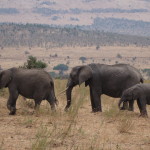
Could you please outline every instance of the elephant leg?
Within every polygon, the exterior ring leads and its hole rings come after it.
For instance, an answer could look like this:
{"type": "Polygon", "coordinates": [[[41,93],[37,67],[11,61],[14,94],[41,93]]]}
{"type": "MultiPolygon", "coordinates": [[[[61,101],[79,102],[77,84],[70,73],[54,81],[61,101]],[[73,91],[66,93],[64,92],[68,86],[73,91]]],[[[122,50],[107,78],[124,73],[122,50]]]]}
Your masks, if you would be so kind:
{"type": "Polygon", "coordinates": [[[92,109],[93,112],[98,112],[98,111],[102,112],[101,103],[100,94],[93,89],[91,88],[92,97],[91,101],[92,101],[93,108],[92,109]]]}
{"type": "Polygon", "coordinates": [[[35,104],[34,109],[39,110],[40,105],[42,100],[43,100],[43,94],[41,93],[42,89],[41,91],[36,91],[33,96],[33,98],[35,102],[35,104]]]}
{"type": "Polygon", "coordinates": [[[142,106],[141,115],[139,116],[148,117],[146,108],[146,104],[145,106],[142,106]]]}
{"type": "Polygon", "coordinates": [[[54,102],[50,99],[46,100],[48,101],[51,107],[51,110],[54,111],[56,110],[55,106],[55,102],[54,102]]]}
{"type": "Polygon", "coordinates": [[[134,100],[130,100],[132,101],[129,101],[129,106],[128,110],[130,111],[134,111],[134,100]]]}
{"type": "Polygon", "coordinates": [[[137,102],[138,106],[140,110],[140,116],[145,117],[149,116],[147,115],[146,104],[146,100],[144,99],[138,99],[137,102]]]}
{"type": "Polygon", "coordinates": [[[95,105],[94,104],[94,100],[92,92],[92,89],[90,87],[90,97],[92,109],[92,111],[94,111],[95,105]]]}
{"type": "Polygon", "coordinates": [[[10,92],[10,94],[9,98],[7,102],[7,107],[10,111],[9,115],[14,115],[16,112],[16,103],[18,96],[19,95],[17,91],[12,91],[14,92],[10,92]]]}
{"type": "Polygon", "coordinates": [[[137,104],[139,108],[141,114],[142,110],[141,104],[139,99],[137,99],[137,104]]]}
{"type": "Polygon", "coordinates": [[[54,111],[56,110],[55,106],[57,102],[57,100],[55,96],[53,89],[50,93],[50,94],[47,100],[49,103],[51,107],[51,110],[54,111]]]}
{"type": "Polygon", "coordinates": [[[41,100],[35,100],[34,99],[35,103],[34,109],[36,110],[40,110],[39,109],[41,103],[41,100]]]}
{"type": "Polygon", "coordinates": [[[121,110],[128,110],[128,102],[123,102],[123,107],[121,107],[121,110]]]}

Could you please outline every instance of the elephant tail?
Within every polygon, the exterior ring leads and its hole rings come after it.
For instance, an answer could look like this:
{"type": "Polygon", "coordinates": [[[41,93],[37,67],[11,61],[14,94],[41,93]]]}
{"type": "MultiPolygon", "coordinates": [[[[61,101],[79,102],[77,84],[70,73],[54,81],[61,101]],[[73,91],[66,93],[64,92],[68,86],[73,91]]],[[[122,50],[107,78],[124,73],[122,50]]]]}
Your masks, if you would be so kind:
{"type": "Polygon", "coordinates": [[[144,79],[142,77],[140,80],[141,83],[144,83],[144,79]]]}

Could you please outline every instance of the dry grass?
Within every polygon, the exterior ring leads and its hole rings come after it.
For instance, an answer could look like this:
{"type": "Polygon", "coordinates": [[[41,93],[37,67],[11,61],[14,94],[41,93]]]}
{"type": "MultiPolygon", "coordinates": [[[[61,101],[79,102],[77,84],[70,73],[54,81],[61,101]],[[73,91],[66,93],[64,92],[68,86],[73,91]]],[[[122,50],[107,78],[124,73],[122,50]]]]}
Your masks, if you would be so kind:
{"type": "Polygon", "coordinates": [[[130,64],[140,69],[143,68],[149,68],[150,64],[149,58],[150,54],[149,47],[140,47],[130,46],[126,47],[112,46],[104,46],[99,49],[101,50],[96,50],[96,46],[92,47],[70,47],[54,48],[46,50],[45,48],[38,48],[40,47],[30,49],[26,47],[14,48],[4,48],[2,51],[0,48],[1,58],[0,56],[0,61],[1,67],[5,69],[10,68],[16,66],[22,66],[27,59],[29,55],[31,55],[35,56],[39,59],[46,62],[48,64],[47,71],[52,71],[53,67],[57,65],[62,63],[66,65],[69,60],[69,65],[70,69],[75,66],[78,65],[83,65],[81,61],[81,60],[78,59],[82,56],[86,57],[87,59],[84,64],[94,63],[111,64],[115,64],[116,62],[121,63],[125,63],[130,64]],[[54,57],[50,57],[48,56],[53,55],[56,54],[59,56],[55,58],[54,57]],[[23,53],[28,50],[30,54],[26,55],[23,53]],[[119,53],[122,57],[122,59],[116,57],[119,53]],[[136,57],[135,61],[132,57],[136,57]],[[66,57],[69,56],[69,59],[66,57]]]}
{"type": "MultiPolygon", "coordinates": [[[[143,118],[139,117],[139,111],[135,103],[135,112],[119,111],[117,105],[119,99],[114,99],[107,96],[102,96],[103,113],[91,113],[91,110],[89,94],[89,89],[84,87],[84,84],[80,88],[76,87],[73,91],[73,104],[71,108],[68,112],[64,112],[64,108],[66,104],[65,94],[58,97],[59,103],[56,113],[51,112],[49,104],[45,101],[43,101],[39,111],[34,113],[33,106],[33,100],[24,101],[21,96],[17,102],[17,114],[14,116],[9,116],[8,111],[6,107],[6,97],[8,96],[7,89],[0,92],[1,95],[0,100],[0,131],[1,135],[0,140],[0,150],[9,149],[14,150],[18,149],[19,150],[52,150],[117,150],[115,149],[122,150],[126,149],[133,150],[133,149],[140,150],[149,150],[150,146],[150,130],[149,126],[150,122],[149,118],[143,118]]],[[[66,82],[65,80],[55,80],[56,91],[56,95],[65,88],[66,82]]],[[[147,109],[150,116],[150,107],[148,105],[147,109]]]]}

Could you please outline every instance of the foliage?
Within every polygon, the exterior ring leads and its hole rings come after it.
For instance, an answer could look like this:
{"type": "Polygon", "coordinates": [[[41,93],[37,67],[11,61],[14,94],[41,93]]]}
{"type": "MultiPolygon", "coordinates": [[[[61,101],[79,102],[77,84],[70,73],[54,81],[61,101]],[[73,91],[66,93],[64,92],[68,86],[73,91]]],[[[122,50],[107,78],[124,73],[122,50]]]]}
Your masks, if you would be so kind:
{"type": "Polygon", "coordinates": [[[81,57],[78,59],[82,61],[82,63],[86,62],[84,61],[88,59],[87,58],[82,56],[83,57],[81,57]]]}
{"type": "Polygon", "coordinates": [[[68,66],[64,64],[58,64],[58,65],[53,67],[53,71],[54,70],[67,71],[68,70],[68,66]]]}
{"type": "Polygon", "coordinates": [[[150,69],[143,69],[142,71],[144,74],[145,72],[147,76],[150,77],[150,69]]]}
{"type": "Polygon", "coordinates": [[[37,58],[32,56],[29,56],[27,62],[25,63],[24,64],[23,68],[29,68],[27,69],[36,68],[46,68],[47,66],[48,65],[40,60],[37,60],[37,58]]]}

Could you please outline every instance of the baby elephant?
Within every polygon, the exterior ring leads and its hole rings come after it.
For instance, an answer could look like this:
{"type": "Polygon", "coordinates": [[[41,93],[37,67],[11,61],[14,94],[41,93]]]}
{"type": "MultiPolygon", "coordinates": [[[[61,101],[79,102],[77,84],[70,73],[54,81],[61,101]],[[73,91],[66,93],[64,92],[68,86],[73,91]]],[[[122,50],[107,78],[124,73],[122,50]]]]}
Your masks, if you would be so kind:
{"type": "Polygon", "coordinates": [[[118,104],[119,108],[121,104],[121,103],[127,101],[129,101],[133,103],[135,99],[136,101],[137,99],[137,103],[141,114],[140,116],[147,116],[146,104],[150,105],[150,84],[137,84],[135,85],[130,88],[126,89],[123,93],[121,98],[118,104]]]}
{"type": "Polygon", "coordinates": [[[37,69],[30,69],[14,68],[10,68],[12,69],[5,70],[0,72],[0,88],[4,88],[8,87],[9,89],[9,98],[7,103],[7,107],[10,111],[10,115],[14,115],[16,112],[16,101],[19,95],[19,94],[25,97],[30,99],[34,99],[35,103],[35,108],[40,105],[40,104],[42,100],[46,100],[50,103],[52,111],[53,110],[55,110],[55,105],[57,101],[55,96],[54,87],[54,83],[50,75],[45,71],[37,69]]]}

